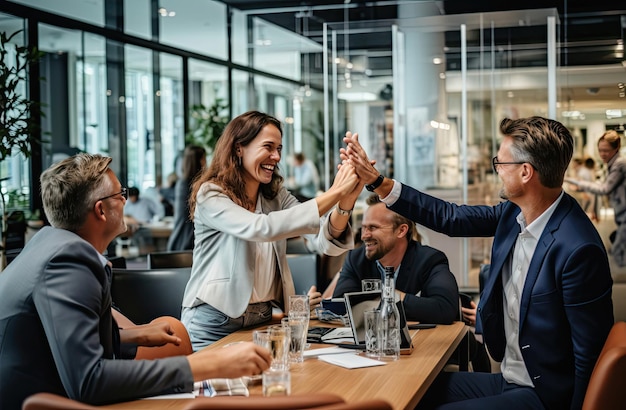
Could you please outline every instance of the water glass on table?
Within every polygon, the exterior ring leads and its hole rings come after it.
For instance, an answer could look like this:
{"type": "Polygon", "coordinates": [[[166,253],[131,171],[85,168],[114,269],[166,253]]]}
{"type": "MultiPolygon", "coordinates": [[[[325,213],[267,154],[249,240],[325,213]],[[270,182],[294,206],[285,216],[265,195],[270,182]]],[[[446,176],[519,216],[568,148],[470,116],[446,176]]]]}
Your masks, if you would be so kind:
{"type": "Polygon", "coordinates": [[[289,352],[291,339],[290,336],[290,327],[280,325],[273,325],[268,327],[270,343],[270,350],[272,357],[272,362],[270,368],[272,370],[289,370],[289,352]]]}
{"type": "Polygon", "coordinates": [[[380,351],[378,343],[378,322],[380,314],[379,310],[368,310],[364,312],[365,336],[365,344],[366,348],[365,355],[369,357],[376,358],[380,357],[380,351]]]}
{"type": "Polygon", "coordinates": [[[303,316],[310,317],[310,312],[309,299],[308,295],[290,295],[289,298],[289,316],[303,316]]]}
{"type": "Polygon", "coordinates": [[[363,279],[361,282],[362,287],[362,291],[381,291],[382,283],[381,284],[381,279],[363,279]]]}
{"type": "Polygon", "coordinates": [[[290,395],[291,389],[291,376],[289,370],[270,370],[272,369],[264,371],[262,376],[263,396],[286,396],[290,395]]]}
{"type": "Polygon", "coordinates": [[[281,322],[283,326],[289,327],[290,331],[290,338],[289,361],[291,363],[300,363],[304,361],[304,357],[303,355],[306,343],[308,330],[308,317],[295,315],[283,318],[281,322]]]}
{"type": "Polygon", "coordinates": [[[260,346],[269,349],[267,350],[271,350],[270,338],[270,334],[268,329],[256,329],[258,330],[253,330],[253,343],[260,346]]]}

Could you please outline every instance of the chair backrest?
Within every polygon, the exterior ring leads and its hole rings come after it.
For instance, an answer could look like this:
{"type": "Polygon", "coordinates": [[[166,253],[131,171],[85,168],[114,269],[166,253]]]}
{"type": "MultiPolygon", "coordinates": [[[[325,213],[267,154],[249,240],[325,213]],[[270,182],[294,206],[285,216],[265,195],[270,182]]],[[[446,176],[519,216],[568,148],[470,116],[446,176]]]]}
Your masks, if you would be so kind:
{"type": "Polygon", "coordinates": [[[296,237],[287,239],[287,254],[305,254],[314,253],[309,250],[306,244],[306,240],[301,236],[296,237]]]}
{"type": "Polygon", "coordinates": [[[294,283],[296,294],[306,294],[312,285],[317,285],[317,278],[319,255],[315,254],[287,254],[287,260],[292,276],[294,283]]]}
{"type": "Polygon", "coordinates": [[[25,400],[22,405],[22,410],[97,410],[98,407],[79,402],[62,396],[50,393],[36,393],[25,400]]]}
{"type": "Polygon", "coordinates": [[[185,288],[190,276],[191,268],[157,269],[134,270],[128,269],[117,269],[113,268],[111,291],[113,301],[123,314],[136,324],[142,324],[147,323],[160,316],[170,316],[180,319],[182,302],[185,288]]]}
{"type": "Polygon", "coordinates": [[[316,409],[328,405],[344,403],[343,399],[339,396],[333,394],[323,393],[317,393],[313,394],[306,394],[287,396],[261,397],[259,396],[250,397],[236,396],[221,396],[209,398],[197,398],[189,403],[183,410],[209,410],[213,409],[234,410],[280,410],[303,409],[316,409]]]}
{"type": "Polygon", "coordinates": [[[160,346],[149,347],[139,346],[134,360],[150,360],[154,359],[184,355],[189,355],[193,353],[192,345],[187,330],[180,320],[170,316],[163,316],[152,320],[151,323],[166,321],[170,326],[176,336],[180,337],[181,342],[178,346],[170,343],[160,346]]]}
{"type": "Polygon", "coordinates": [[[127,267],[126,258],[123,256],[110,256],[112,257],[107,257],[107,258],[111,264],[112,268],[121,268],[126,269],[127,267]]]}
{"type": "Polygon", "coordinates": [[[322,406],[316,408],[316,410],[393,410],[393,407],[387,401],[380,399],[369,399],[371,400],[366,400],[354,402],[347,402],[341,403],[322,406]]]}
{"type": "Polygon", "coordinates": [[[179,268],[192,267],[193,255],[191,250],[186,251],[172,251],[152,252],[148,254],[147,259],[148,268],[153,269],[162,269],[179,268]]]}
{"type": "Polygon", "coordinates": [[[603,409],[601,410],[623,409],[626,402],[626,389],[624,389],[624,380],[626,380],[626,322],[616,322],[613,326],[609,334],[593,370],[586,392],[582,408],[584,410],[588,410],[603,409]]]}

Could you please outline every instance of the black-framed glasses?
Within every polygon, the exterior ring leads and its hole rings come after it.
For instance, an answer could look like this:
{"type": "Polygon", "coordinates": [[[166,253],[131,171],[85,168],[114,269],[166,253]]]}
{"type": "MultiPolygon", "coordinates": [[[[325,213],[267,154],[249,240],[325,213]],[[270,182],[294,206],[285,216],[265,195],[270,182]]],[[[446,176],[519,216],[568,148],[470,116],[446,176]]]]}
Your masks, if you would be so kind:
{"type": "Polygon", "coordinates": [[[123,187],[121,191],[104,197],[97,199],[96,203],[98,201],[99,201],[114,197],[118,195],[120,195],[126,200],[128,199],[128,195],[127,188],[123,187]]]}
{"type": "Polygon", "coordinates": [[[525,161],[505,162],[501,162],[497,160],[497,156],[496,156],[492,158],[492,166],[495,173],[498,174],[497,166],[500,165],[520,165],[529,162],[525,161]]]}

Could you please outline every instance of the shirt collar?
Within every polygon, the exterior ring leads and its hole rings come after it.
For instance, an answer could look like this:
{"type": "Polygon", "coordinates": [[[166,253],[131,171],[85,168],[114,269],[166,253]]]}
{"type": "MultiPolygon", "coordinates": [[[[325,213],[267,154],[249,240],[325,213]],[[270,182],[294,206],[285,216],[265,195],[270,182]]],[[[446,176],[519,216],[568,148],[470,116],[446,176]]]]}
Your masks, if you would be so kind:
{"type": "Polygon", "coordinates": [[[520,226],[522,233],[526,228],[526,231],[534,237],[539,238],[540,236],[564,195],[564,191],[561,191],[561,193],[557,199],[537,218],[530,224],[526,227],[526,221],[521,211],[517,217],[517,221],[520,226]]]}

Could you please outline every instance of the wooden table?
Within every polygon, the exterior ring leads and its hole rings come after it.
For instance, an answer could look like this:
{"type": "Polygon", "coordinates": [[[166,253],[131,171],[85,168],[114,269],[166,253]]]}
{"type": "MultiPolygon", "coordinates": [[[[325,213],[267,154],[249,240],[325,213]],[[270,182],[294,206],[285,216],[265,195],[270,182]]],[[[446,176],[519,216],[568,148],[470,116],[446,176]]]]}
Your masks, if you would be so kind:
{"type": "MultiPolygon", "coordinates": [[[[413,335],[414,351],[409,355],[402,355],[398,361],[390,362],[383,366],[349,370],[314,359],[307,359],[304,363],[291,365],[292,385],[292,394],[300,394],[321,392],[338,394],[347,402],[351,402],[377,398],[385,400],[392,404],[394,409],[413,409],[417,404],[437,375],[442,369],[467,332],[467,328],[463,322],[457,322],[451,325],[439,325],[435,328],[416,331],[413,335]]],[[[182,409],[190,399],[163,399],[161,400],[144,400],[121,403],[101,407],[109,409],[182,409]]],[[[213,344],[208,348],[218,348],[229,343],[252,340],[252,330],[241,330],[213,344]]],[[[261,395],[261,385],[250,386],[250,395],[261,395]]],[[[327,347],[330,345],[314,345],[313,347],[327,347]]],[[[311,326],[318,325],[312,321],[311,326]]]]}

